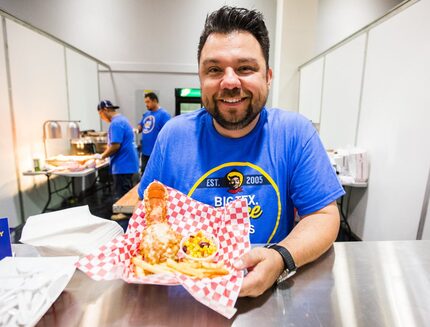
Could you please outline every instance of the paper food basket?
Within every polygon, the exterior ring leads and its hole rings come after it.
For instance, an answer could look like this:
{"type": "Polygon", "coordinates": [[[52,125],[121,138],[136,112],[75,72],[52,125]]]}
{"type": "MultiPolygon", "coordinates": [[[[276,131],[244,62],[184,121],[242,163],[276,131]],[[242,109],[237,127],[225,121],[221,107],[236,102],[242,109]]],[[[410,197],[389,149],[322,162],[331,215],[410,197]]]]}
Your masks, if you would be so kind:
{"type": "Polygon", "coordinates": [[[138,278],[133,272],[130,264],[131,258],[137,254],[142,232],[145,227],[145,209],[142,201],[130,219],[127,231],[124,235],[119,236],[93,253],[84,257],[78,261],[77,267],[95,280],[122,279],[127,282],[132,283],[166,285],[182,285],[195,299],[228,318],[232,317],[236,313],[235,305],[244,277],[244,273],[233,268],[233,262],[250,250],[249,231],[250,226],[247,203],[246,199],[238,199],[229,203],[224,207],[215,208],[197,201],[172,188],[166,187],[168,192],[167,209],[168,222],[174,230],[184,236],[201,230],[211,234],[219,239],[219,249],[215,260],[222,260],[231,274],[220,277],[197,279],[178,273],[174,275],[164,274],[150,275],[138,278]]]}

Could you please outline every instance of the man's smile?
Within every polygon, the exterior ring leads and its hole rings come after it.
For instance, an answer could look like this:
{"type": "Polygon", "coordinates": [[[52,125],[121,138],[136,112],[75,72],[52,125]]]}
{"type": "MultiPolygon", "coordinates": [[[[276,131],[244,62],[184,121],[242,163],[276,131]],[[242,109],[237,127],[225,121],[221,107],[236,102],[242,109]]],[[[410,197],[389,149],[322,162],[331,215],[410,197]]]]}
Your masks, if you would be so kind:
{"type": "Polygon", "coordinates": [[[220,99],[220,101],[227,103],[238,103],[242,101],[243,100],[245,99],[239,98],[235,99],[220,99]]]}
{"type": "Polygon", "coordinates": [[[223,104],[229,106],[235,106],[243,103],[249,98],[247,97],[235,97],[231,98],[219,98],[217,99],[220,104],[223,104]]]}

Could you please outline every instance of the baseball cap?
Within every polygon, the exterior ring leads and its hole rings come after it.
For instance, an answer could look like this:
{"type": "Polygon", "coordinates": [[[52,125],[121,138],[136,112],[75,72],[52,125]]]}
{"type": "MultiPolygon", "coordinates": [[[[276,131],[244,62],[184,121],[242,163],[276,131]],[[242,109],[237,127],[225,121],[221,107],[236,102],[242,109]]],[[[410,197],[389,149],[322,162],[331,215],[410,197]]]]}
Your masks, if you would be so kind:
{"type": "Polygon", "coordinates": [[[103,100],[98,104],[97,109],[99,110],[107,108],[110,109],[117,109],[120,107],[118,106],[114,106],[111,101],[107,100],[103,100]]]}

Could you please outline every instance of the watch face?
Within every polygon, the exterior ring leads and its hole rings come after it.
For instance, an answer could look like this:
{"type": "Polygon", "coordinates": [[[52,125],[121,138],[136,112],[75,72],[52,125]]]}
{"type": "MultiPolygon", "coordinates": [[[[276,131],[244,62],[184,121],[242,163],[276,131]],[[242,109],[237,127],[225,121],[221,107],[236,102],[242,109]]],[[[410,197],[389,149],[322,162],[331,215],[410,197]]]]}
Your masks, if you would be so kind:
{"type": "Polygon", "coordinates": [[[287,278],[288,278],[296,274],[296,270],[289,272],[287,276],[287,278]]]}
{"type": "Polygon", "coordinates": [[[296,270],[294,270],[290,272],[287,270],[286,270],[282,272],[280,276],[279,276],[277,280],[277,284],[278,284],[284,281],[295,274],[296,272],[296,270]]]}

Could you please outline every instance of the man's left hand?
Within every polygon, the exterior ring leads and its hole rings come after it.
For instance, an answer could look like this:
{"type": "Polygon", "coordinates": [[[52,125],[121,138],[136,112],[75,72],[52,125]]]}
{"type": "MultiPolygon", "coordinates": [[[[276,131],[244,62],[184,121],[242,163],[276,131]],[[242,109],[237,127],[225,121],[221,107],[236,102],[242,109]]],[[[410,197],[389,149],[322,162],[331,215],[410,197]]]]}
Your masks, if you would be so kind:
{"type": "Polygon", "coordinates": [[[282,257],[275,251],[261,247],[257,247],[241,257],[239,261],[235,263],[235,268],[240,270],[245,268],[248,269],[248,273],[245,277],[240,291],[239,296],[243,297],[245,296],[256,297],[260,295],[274,284],[276,280],[283,271],[284,265],[282,257]]]}

